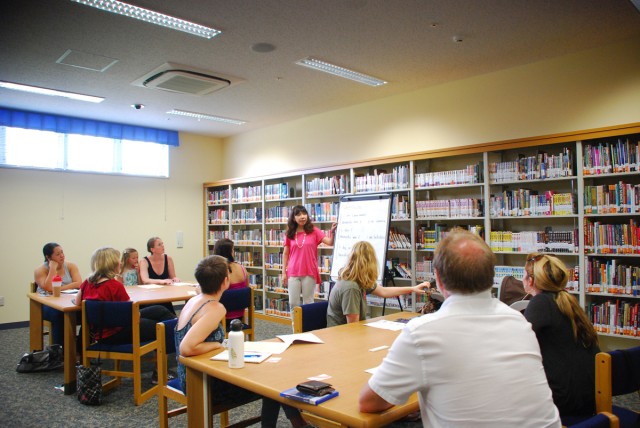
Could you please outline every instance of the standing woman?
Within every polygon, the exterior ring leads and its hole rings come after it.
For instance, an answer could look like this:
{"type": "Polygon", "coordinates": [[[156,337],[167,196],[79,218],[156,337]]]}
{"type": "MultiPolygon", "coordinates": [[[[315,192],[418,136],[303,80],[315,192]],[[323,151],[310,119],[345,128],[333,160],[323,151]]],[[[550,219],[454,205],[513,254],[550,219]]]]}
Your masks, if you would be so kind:
{"type": "MultiPolygon", "coordinates": [[[[37,286],[37,291],[40,293],[52,294],[52,279],[58,274],[62,279],[62,290],[73,289],[78,289],[82,281],[77,265],[71,262],[67,262],[62,248],[59,244],[51,242],[44,245],[43,249],[44,263],[36,268],[34,272],[34,280],[37,286]]],[[[62,312],[45,305],[43,305],[43,318],[52,323],[52,339],[55,344],[64,344],[64,316],[62,312]]]]}
{"type": "Polygon", "coordinates": [[[429,288],[429,282],[424,282],[413,287],[377,287],[378,269],[378,264],[374,248],[368,241],[359,241],[353,247],[346,264],[339,272],[338,280],[329,297],[329,305],[327,309],[327,327],[357,322],[366,319],[366,294],[372,294],[384,298],[395,297],[413,292],[420,294],[425,294],[424,287],[429,288]]]}
{"type": "Polygon", "coordinates": [[[533,296],[524,313],[525,318],[530,322],[539,342],[545,372],[553,396],[553,400],[559,411],[561,418],[592,416],[595,412],[594,384],[595,374],[595,356],[599,351],[598,340],[596,331],[576,299],[565,290],[568,279],[568,273],[562,261],[552,255],[534,253],[527,256],[523,281],[525,291],[533,296]]]}
{"type": "MultiPolygon", "coordinates": [[[[224,257],[228,261],[229,279],[229,285],[228,290],[238,289],[248,287],[248,278],[246,269],[239,263],[235,262],[234,253],[234,243],[230,239],[224,238],[216,241],[214,248],[214,254],[224,257]]],[[[226,331],[230,331],[230,322],[234,319],[242,319],[244,316],[244,310],[239,310],[235,311],[227,311],[226,316],[226,331]]]]}
{"type": "Polygon", "coordinates": [[[165,253],[165,248],[162,239],[158,237],[151,237],[147,243],[147,249],[150,255],[143,258],[139,263],[140,277],[142,284],[153,284],[170,285],[181,280],[176,276],[173,259],[165,253]]]}
{"type": "Polygon", "coordinates": [[[320,281],[317,258],[317,249],[320,242],[332,247],[337,223],[333,223],[331,227],[331,237],[327,237],[322,231],[313,225],[304,206],[298,205],[293,207],[288,220],[282,259],[283,265],[283,284],[288,286],[289,301],[291,313],[293,315],[293,308],[300,305],[300,296],[302,292],[302,304],[308,304],[314,302],[314,293],[316,286],[320,281]]]}

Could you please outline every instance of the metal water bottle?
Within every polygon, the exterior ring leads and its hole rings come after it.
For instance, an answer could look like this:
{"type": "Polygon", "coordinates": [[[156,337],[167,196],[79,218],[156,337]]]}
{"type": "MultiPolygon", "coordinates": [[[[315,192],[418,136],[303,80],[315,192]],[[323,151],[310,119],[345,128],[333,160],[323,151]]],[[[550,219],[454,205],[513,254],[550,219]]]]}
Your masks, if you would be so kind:
{"type": "Polygon", "coordinates": [[[242,330],[243,324],[239,319],[231,320],[228,341],[228,349],[229,357],[228,364],[230,368],[244,368],[244,334],[242,330]]]}

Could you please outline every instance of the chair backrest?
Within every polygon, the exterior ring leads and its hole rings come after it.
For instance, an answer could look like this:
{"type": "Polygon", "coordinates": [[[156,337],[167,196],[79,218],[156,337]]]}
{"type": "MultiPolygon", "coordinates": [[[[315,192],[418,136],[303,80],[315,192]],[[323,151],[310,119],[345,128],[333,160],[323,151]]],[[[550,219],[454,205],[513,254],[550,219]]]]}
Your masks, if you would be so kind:
{"type": "Polygon", "coordinates": [[[83,314],[86,318],[86,322],[94,328],[107,327],[122,327],[131,326],[133,321],[132,317],[133,313],[132,308],[133,302],[117,302],[93,300],[85,300],[83,303],[83,314]]]}
{"type": "Polygon", "coordinates": [[[33,293],[37,291],[37,284],[34,282],[30,282],[29,287],[29,292],[33,293]]]}
{"type": "Polygon", "coordinates": [[[569,425],[568,428],[619,428],[619,421],[618,417],[610,413],[605,412],[603,413],[599,413],[585,420],[573,425],[569,425]]]}
{"type": "Polygon", "coordinates": [[[640,390],[640,346],[634,348],[617,350],[609,352],[611,359],[611,383],[612,395],[615,396],[633,393],[640,390]]]}
{"type": "Polygon", "coordinates": [[[231,290],[226,290],[222,295],[220,299],[220,303],[225,307],[227,311],[234,311],[246,309],[253,305],[253,300],[251,294],[252,289],[249,287],[240,288],[231,290]]]}
{"type": "MultiPolygon", "coordinates": [[[[175,332],[175,328],[178,322],[178,318],[168,320],[157,323],[164,325],[164,342],[159,341],[159,346],[163,346],[164,351],[168,354],[176,353],[175,332]]],[[[158,334],[156,339],[163,339],[158,334]]]]}
{"type": "Polygon", "coordinates": [[[327,317],[328,301],[321,301],[308,304],[304,304],[294,308],[294,333],[300,333],[325,328],[327,327],[327,317]]]}

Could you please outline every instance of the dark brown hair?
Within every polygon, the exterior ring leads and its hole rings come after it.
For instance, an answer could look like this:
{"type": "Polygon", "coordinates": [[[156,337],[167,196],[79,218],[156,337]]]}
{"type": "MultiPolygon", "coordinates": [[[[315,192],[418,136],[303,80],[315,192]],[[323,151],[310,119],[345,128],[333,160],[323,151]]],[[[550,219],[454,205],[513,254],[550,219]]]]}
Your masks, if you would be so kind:
{"type": "Polygon", "coordinates": [[[301,213],[306,214],[308,219],[304,226],[304,230],[305,234],[309,234],[313,232],[314,226],[308,213],[306,208],[301,205],[295,205],[292,209],[288,219],[286,236],[290,239],[295,239],[296,230],[298,225],[295,220],[295,216],[301,213]]]}

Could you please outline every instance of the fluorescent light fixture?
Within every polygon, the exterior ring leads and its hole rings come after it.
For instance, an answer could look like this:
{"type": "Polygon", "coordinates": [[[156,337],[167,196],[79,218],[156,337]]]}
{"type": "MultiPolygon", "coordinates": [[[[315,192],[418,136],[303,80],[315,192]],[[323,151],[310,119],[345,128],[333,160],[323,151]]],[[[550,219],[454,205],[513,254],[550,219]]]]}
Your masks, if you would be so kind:
{"type": "Polygon", "coordinates": [[[632,4],[633,4],[636,8],[640,13],[640,0],[630,0],[632,4]]]}
{"type": "Polygon", "coordinates": [[[174,109],[166,113],[169,114],[188,117],[200,120],[208,120],[226,123],[237,125],[242,125],[246,123],[246,121],[234,119],[211,115],[180,110],[174,109]]]}
{"type": "Polygon", "coordinates": [[[72,1],[113,13],[122,15],[172,29],[189,33],[193,35],[209,39],[221,34],[221,31],[215,29],[160,13],[147,9],[135,6],[115,0],[70,0],[72,1]]]}
{"type": "Polygon", "coordinates": [[[26,92],[43,95],[63,97],[75,100],[97,103],[103,102],[105,98],[62,91],[32,86],[0,81],[0,88],[26,92]]]}
{"type": "Polygon", "coordinates": [[[296,61],[296,64],[341,77],[345,78],[374,87],[385,85],[387,82],[377,78],[361,73],[342,67],[329,63],[312,57],[309,57],[296,61]]]}

